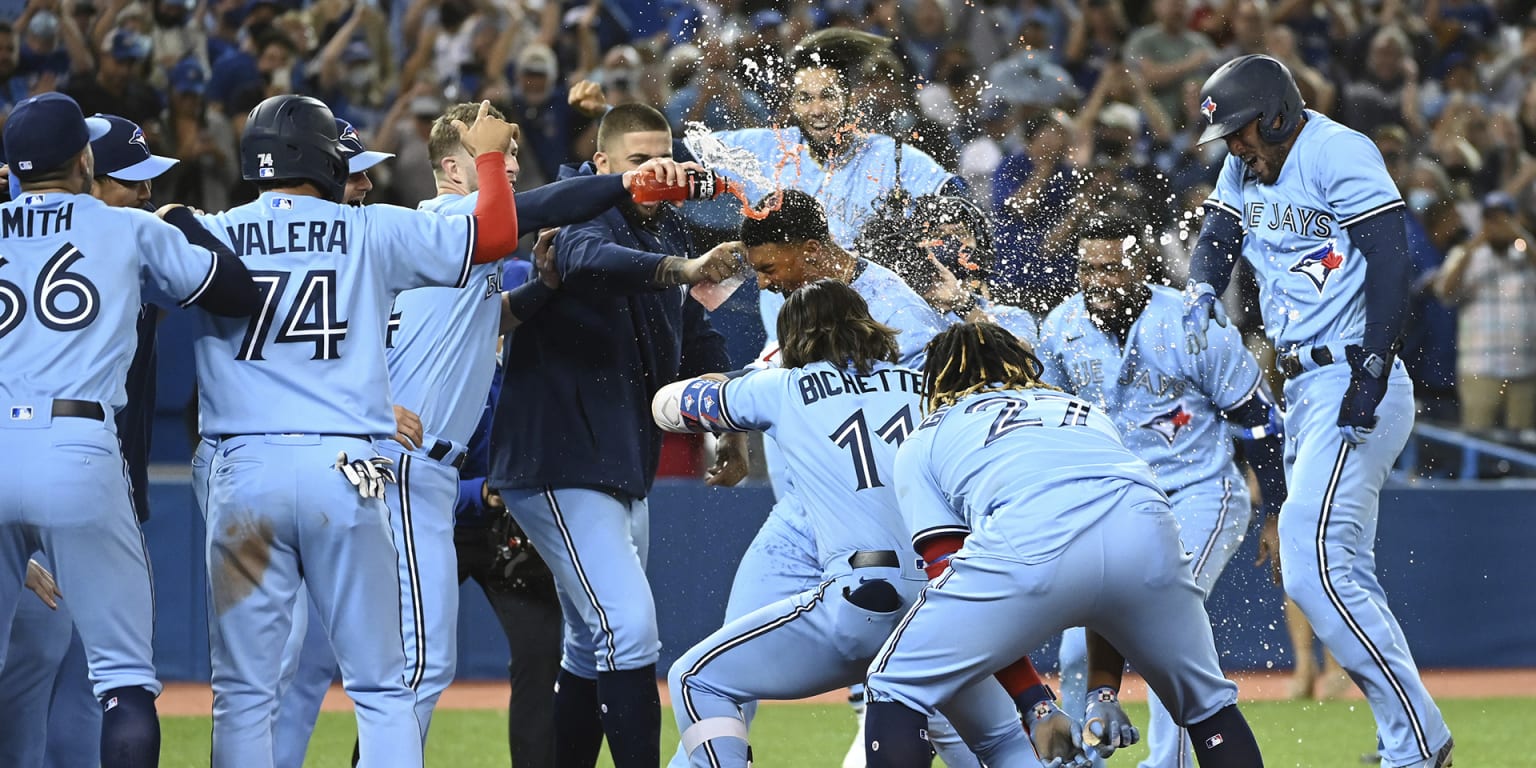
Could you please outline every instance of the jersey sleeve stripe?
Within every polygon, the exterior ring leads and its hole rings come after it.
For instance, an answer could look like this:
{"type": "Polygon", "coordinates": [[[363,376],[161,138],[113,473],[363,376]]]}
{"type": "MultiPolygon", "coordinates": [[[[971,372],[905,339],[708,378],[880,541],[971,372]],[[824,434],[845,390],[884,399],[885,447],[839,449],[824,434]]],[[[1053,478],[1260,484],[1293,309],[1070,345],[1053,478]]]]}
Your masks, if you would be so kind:
{"type": "Polygon", "coordinates": [[[210,258],[210,266],[204,279],[197,289],[189,296],[181,301],[178,305],[182,308],[188,307],[195,303],[207,290],[213,284],[218,268],[218,259],[212,251],[207,251],[210,258]]]}
{"type": "Polygon", "coordinates": [[[1218,405],[1218,409],[1224,412],[1230,412],[1246,404],[1259,390],[1260,384],[1263,376],[1256,371],[1253,382],[1244,394],[1229,405],[1224,406],[1218,405]]]}
{"type": "Polygon", "coordinates": [[[925,529],[913,534],[912,541],[915,547],[919,545],[925,540],[939,536],[956,535],[966,536],[971,532],[968,526],[961,525],[944,525],[925,529]]]}
{"type": "Polygon", "coordinates": [[[1361,222],[1379,214],[1387,212],[1405,206],[1404,200],[1398,199],[1388,203],[1369,210],[1357,215],[1341,221],[1340,224],[1342,227],[1349,228],[1361,222]]]}
{"type": "Polygon", "coordinates": [[[726,392],[731,388],[727,385],[731,382],[722,382],[715,392],[718,399],[720,417],[722,422],[727,429],[733,432],[741,432],[748,431],[741,428],[730,416],[727,401],[726,392]]]}
{"type": "Polygon", "coordinates": [[[472,261],[477,239],[477,230],[478,224],[474,215],[466,216],[468,222],[466,243],[460,277],[454,287],[461,288],[466,286],[473,266],[472,261]]]}
{"type": "Polygon", "coordinates": [[[1222,201],[1212,198],[1208,198],[1205,202],[1206,205],[1210,205],[1225,211],[1231,214],[1241,220],[1242,216],[1240,211],[1234,207],[1222,201]]]}

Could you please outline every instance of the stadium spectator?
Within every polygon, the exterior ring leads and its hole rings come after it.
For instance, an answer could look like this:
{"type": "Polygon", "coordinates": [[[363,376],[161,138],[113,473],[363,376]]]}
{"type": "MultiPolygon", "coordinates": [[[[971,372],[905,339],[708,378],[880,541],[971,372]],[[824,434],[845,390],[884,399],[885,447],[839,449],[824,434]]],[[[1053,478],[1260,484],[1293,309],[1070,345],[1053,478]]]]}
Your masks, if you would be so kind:
{"type": "Polygon", "coordinates": [[[1183,100],[1182,82],[1189,79],[1201,79],[1218,64],[1215,47],[1207,36],[1188,27],[1188,12],[1185,0],[1154,0],[1153,7],[1155,22],[1135,30],[1125,42],[1123,58],[1128,65],[1139,68],[1146,83],[1166,112],[1171,114],[1178,110],[1183,100]]]}
{"type": "Polygon", "coordinates": [[[63,90],[77,101],[85,114],[101,113],[121,116],[141,126],[152,145],[159,146],[158,136],[164,104],[159,94],[144,78],[145,64],[151,56],[151,42],[147,36],[125,29],[119,29],[110,35],[102,48],[98,67],[94,74],[73,78],[69,87],[63,90]]]}

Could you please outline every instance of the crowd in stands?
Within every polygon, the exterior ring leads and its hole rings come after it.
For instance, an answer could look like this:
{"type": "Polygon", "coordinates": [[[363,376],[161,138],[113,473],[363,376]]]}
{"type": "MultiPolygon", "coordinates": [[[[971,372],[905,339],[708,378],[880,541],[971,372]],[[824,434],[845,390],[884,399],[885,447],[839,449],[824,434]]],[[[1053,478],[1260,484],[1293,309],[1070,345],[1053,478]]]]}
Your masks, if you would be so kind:
{"type": "MultiPolygon", "coordinates": [[[[894,38],[896,56],[869,62],[853,97],[858,124],[912,142],[959,176],[994,217],[999,264],[995,288],[1041,314],[1074,289],[1076,227],[1087,210],[1119,209],[1145,223],[1171,283],[1179,284],[1204,200],[1226,153],[1220,142],[1197,147],[1199,86],[1220,62],[1257,51],[1277,56],[1294,72],[1309,106],[1373,137],[1408,203],[1416,284],[1405,352],[1427,417],[1482,428],[1536,429],[1536,269],[1528,223],[1536,209],[1536,22],[1532,0],[1082,0],[458,0],[241,0],[11,0],[0,10],[0,115],[29,95],[57,89],[75,96],[86,113],[116,113],[140,123],[155,150],[183,161],[156,186],[155,197],[217,211],[255,196],[240,177],[236,143],[247,111],[264,97],[291,91],[320,97],[395,161],[378,167],[372,200],[412,206],[435,193],[426,153],[429,124],[451,102],[488,98],[521,126],[519,190],[554,180],[561,164],[590,158],[596,123],[566,102],[571,88],[586,79],[600,84],[608,103],[644,102],[662,109],[679,133],[692,121],[719,130],[784,123],[787,51],[802,35],[830,25],[854,26],[894,38]]],[[[1234,302],[1249,323],[1258,322],[1252,296],[1234,302]]]]}

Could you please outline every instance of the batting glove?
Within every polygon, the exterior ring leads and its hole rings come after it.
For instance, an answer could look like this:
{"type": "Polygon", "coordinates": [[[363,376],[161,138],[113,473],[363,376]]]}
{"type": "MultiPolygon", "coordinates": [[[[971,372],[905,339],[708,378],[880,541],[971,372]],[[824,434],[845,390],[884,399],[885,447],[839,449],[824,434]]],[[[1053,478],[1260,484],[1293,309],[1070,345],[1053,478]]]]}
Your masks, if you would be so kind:
{"type": "Polygon", "coordinates": [[[1206,283],[1196,283],[1191,279],[1184,294],[1185,314],[1183,321],[1186,338],[1186,351],[1190,354],[1196,354],[1208,348],[1207,332],[1210,321],[1214,319],[1220,327],[1226,327],[1229,322],[1224,307],[1212,286],[1206,283]]]}
{"type": "Polygon", "coordinates": [[[349,459],[344,451],[339,453],[333,468],[342,473],[364,499],[385,499],[385,484],[396,482],[396,477],[391,467],[393,463],[390,459],[376,456],[365,459],[349,459]]]}
{"type": "Polygon", "coordinates": [[[1106,685],[1089,693],[1082,738],[1085,745],[1095,750],[1100,758],[1108,758],[1118,749],[1131,746],[1139,741],[1139,731],[1131,722],[1119,703],[1116,692],[1106,685]]]}
{"type": "Polygon", "coordinates": [[[1391,363],[1387,357],[1374,353],[1369,353],[1356,344],[1346,347],[1346,357],[1351,370],[1350,381],[1342,402],[1337,422],[1344,440],[1352,445],[1361,445],[1377,424],[1376,409],[1386,394],[1391,363]]]}
{"type": "Polygon", "coordinates": [[[1046,700],[1038,703],[1023,713],[1023,723],[1039,759],[1045,768],[1089,768],[1091,761],[1084,749],[1081,731],[1076,722],[1052,701],[1046,700]]]}

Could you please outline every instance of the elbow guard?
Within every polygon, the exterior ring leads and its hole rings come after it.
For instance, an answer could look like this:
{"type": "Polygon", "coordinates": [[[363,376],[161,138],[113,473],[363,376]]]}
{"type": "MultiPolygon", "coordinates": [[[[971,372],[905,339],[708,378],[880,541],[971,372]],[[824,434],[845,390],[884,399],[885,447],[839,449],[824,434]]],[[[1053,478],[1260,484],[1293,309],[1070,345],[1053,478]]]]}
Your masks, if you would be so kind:
{"type": "Polygon", "coordinates": [[[670,384],[662,388],[653,399],[653,420],[665,431],[681,433],[692,433],[745,431],[735,427],[725,414],[722,397],[725,382],[706,379],[694,378],[670,384]]]}

